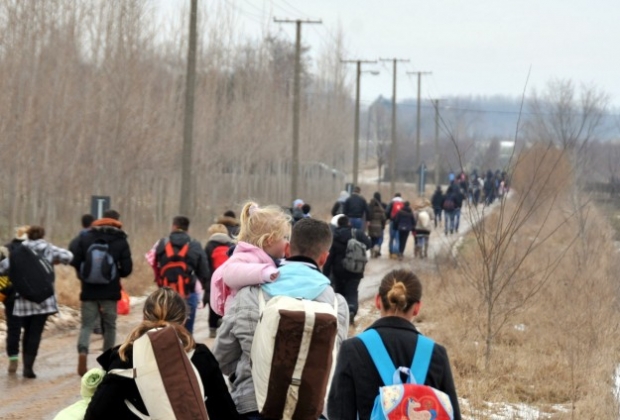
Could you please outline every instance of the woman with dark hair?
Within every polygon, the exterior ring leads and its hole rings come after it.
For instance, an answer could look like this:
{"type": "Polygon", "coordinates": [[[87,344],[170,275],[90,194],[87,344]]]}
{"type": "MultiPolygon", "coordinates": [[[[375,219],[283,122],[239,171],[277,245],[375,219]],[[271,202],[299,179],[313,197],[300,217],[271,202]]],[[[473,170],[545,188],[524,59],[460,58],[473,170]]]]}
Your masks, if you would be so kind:
{"type": "MultiPolygon", "coordinates": [[[[30,301],[16,293],[14,302],[13,315],[20,318],[23,330],[22,341],[23,365],[23,377],[32,379],[37,377],[32,368],[37,355],[46,321],[48,316],[58,312],[57,302],[54,294],[40,303],[30,301]]],[[[44,228],[40,226],[31,226],[27,232],[27,239],[20,244],[16,244],[16,247],[26,246],[51,264],[69,264],[73,258],[73,254],[69,251],[55,246],[44,240],[45,232],[44,228]]],[[[9,272],[11,256],[0,262],[0,275],[9,272]]],[[[15,248],[9,249],[9,254],[15,251],[15,248]]]]}
{"type": "MultiPolygon", "coordinates": [[[[143,310],[143,320],[128,336],[122,345],[108,350],[97,359],[103,369],[108,372],[113,369],[133,369],[132,351],[133,343],[150,330],[170,326],[174,328],[187,353],[193,351],[191,361],[200,375],[204,388],[207,411],[211,419],[237,419],[238,415],[218,364],[210,350],[204,344],[196,343],[189,332],[183,326],[188,315],[188,310],[185,299],[169,288],[160,288],[151,294],[145,302],[143,310]]],[[[107,374],[92,398],[85,415],[84,419],[125,419],[136,418],[125,403],[125,399],[143,414],[147,412],[134,380],[119,375],[107,374]]],[[[149,413],[151,417],[156,417],[156,413],[149,413]]]]}
{"type": "MultiPolygon", "coordinates": [[[[396,367],[407,367],[411,366],[420,334],[412,322],[419,312],[421,307],[422,287],[421,282],[411,270],[392,270],[383,278],[375,299],[375,305],[382,316],[370,326],[368,330],[373,330],[377,332],[390,358],[396,367]]],[[[378,390],[382,386],[387,385],[383,381],[364,342],[357,336],[343,342],[339,354],[328,398],[328,418],[342,420],[369,419],[378,390]]],[[[451,403],[455,420],[461,419],[459,406],[448,357],[445,347],[435,343],[432,350],[428,372],[424,383],[447,394],[451,403]]]]}

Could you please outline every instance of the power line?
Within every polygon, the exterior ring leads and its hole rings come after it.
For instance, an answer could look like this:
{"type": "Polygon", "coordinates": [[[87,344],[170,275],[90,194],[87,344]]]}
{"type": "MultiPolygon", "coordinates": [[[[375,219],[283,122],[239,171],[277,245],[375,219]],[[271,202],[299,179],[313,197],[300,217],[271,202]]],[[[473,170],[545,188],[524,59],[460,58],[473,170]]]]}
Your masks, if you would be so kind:
{"type": "Polygon", "coordinates": [[[392,62],[393,68],[393,84],[392,107],[392,122],[391,133],[392,141],[390,151],[390,196],[393,196],[395,192],[395,184],[396,170],[395,170],[397,151],[397,142],[396,127],[397,113],[396,109],[397,105],[396,99],[397,73],[397,64],[400,62],[408,63],[409,59],[397,59],[399,58],[386,59],[380,58],[379,61],[384,62],[392,62]]]}
{"type": "Polygon", "coordinates": [[[299,138],[300,106],[300,89],[301,67],[301,34],[302,24],[322,24],[321,20],[282,19],[274,18],[274,22],[279,23],[294,23],[296,27],[295,70],[293,92],[293,125],[292,148],[292,159],[291,196],[291,200],[298,199],[299,152],[299,138]]]}
{"type": "Polygon", "coordinates": [[[416,139],[415,162],[414,167],[417,172],[420,164],[420,141],[421,107],[421,75],[427,75],[432,74],[432,72],[424,71],[415,71],[411,72],[407,72],[406,75],[417,74],[417,106],[416,129],[416,139]]]}
{"type": "Polygon", "coordinates": [[[352,179],[353,185],[358,185],[359,160],[359,122],[360,100],[360,84],[362,71],[361,68],[362,64],[374,64],[378,62],[375,60],[341,60],[342,63],[352,64],[356,64],[356,102],[354,124],[354,136],[353,159],[353,164],[352,179]]]}

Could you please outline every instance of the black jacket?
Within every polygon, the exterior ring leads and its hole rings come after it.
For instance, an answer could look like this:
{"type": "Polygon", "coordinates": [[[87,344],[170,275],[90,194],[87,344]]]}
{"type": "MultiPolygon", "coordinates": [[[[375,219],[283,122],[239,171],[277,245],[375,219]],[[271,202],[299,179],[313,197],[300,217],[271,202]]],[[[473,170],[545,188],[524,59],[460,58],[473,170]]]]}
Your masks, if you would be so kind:
{"type": "MultiPolygon", "coordinates": [[[[328,277],[331,275],[336,278],[344,280],[351,280],[363,278],[363,273],[353,273],[344,269],[342,262],[346,255],[346,250],[349,239],[351,239],[353,230],[351,227],[338,227],[334,232],[334,237],[328,258],[323,268],[323,273],[328,277]]],[[[366,245],[367,249],[371,248],[371,239],[360,230],[356,229],[356,239],[366,245]]]]}
{"type": "MultiPolygon", "coordinates": [[[[359,338],[354,337],[344,341],[340,349],[328,399],[328,416],[330,420],[357,420],[358,411],[360,420],[369,419],[379,387],[384,385],[382,380],[364,344],[359,338]]],[[[412,362],[417,339],[419,333],[413,324],[400,317],[392,316],[381,318],[370,326],[379,333],[390,356],[396,367],[402,366],[410,367],[412,362]]],[[[454,420],[460,420],[461,416],[447,352],[444,347],[436,343],[434,347],[425,384],[444,392],[449,396],[454,410],[454,420]]]]}
{"type": "Polygon", "coordinates": [[[460,189],[457,189],[453,194],[454,203],[455,205],[455,209],[459,209],[462,208],[462,205],[465,198],[464,194],[462,193],[460,189]]]}
{"type": "Polygon", "coordinates": [[[367,202],[360,194],[354,193],[345,201],[343,210],[345,215],[350,218],[365,218],[367,221],[369,213],[367,202]]]}
{"type": "MultiPolygon", "coordinates": [[[[139,410],[143,413],[147,412],[134,380],[108,373],[104,378],[92,398],[85,415],[84,420],[125,420],[136,419],[135,415],[129,411],[124,401],[128,400],[139,410]]],[[[206,405],[210,419],[219,420],[238,419],[238,414],[223,377],[218,363],[208,348],[203,344],[197,344],[196,348],[191,360],[198,371],[202,380],[205,394],[207,398],[206,405]]],[[[118,346],[103,353],[97,360],[101,366],[106,372],[112,369],[127,369],[133,367],[132,354],[128,352],[128,360],[124,362],[119,358],[118,346]]]]}
{"type": "Polygon", "coordinates": [[[97,240],[103,240],[107,242],[109,247],[108,252],[112,257],[117,266],[117,278],[113,280],[108,284],[104,285],[89,284],[82,282],[82,290],[80,296],[80,300],[84,301],[95,300],[118,300],[121,298],[120,289],[120,279],[130,275],[133,267],[130,248],[127,239],[126,233],[121,229],[111,226],[104,225],[94,227],[80,235],[72,242],[69,249],[74,255],[71,265],[76,269],[78,278],[80,278],[80,266],[84,262],[88,248],[97,240]]]}
{"type": "Polygon", "coordinates": [[[444,196],[441,191],[436,190],[433,195],[431,199],[431,201],[433,209],[442,209],[443,207],[444,196]]]}
{"type": "Polygon", "coordinates": [[[402,231],[413,231],[416,225],[416,221],[414,216],[410,207],[405,207],[399,211],[396,215],[394,219],[394,226],[397,230],[402,231]]]}
{"type": "Polygon", "coordinates": [[[334,216],[338,215],[339,214],[344,214],[344,202],[338,201],[336,201],[333,206],[331,211],[331,215],[334,216]]]}
{"type": "MultiPolygon", "coordinates": [[[[165,256],[165,248],[167,241],[171,242],[175,251],[180,250],[186,243],[190,244],[186,258],[186,262],[190,273],[194,280],[198,279],[205,289],[207,281],[210,279],[210,272],[207,261],[207,257],[200,243],[189,236],[187,232],[181,230],[172,232],[168,237],[160,239],[156,251],[156,259],[158,268],[161,268],[161,263],[165,256]]],[[[193,292],[193,290],[189,290],[186,292],[193,292]]]]}

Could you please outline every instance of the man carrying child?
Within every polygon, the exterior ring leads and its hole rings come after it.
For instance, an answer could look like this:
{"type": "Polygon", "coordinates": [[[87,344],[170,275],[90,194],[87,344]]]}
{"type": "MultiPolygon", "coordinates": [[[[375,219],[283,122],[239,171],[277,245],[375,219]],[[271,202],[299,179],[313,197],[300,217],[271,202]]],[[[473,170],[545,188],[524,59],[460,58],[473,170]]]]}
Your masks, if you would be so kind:
{"type": "MultiPolygon", "coordinates": [[[[337,315],[337,335],[335,339],[335,349],[339,348],[341,342],[347,337],[349,308],[343,297],[336,295],[330,284],[330,280],[319,271],[327,259],[332,239],[331,229],[327,223],[315,219],[307,218],[297,222],[293,227],[290,245],[290,257],[279,267],[280,275],[274,282],[261,285],[245,287],[238,291],[230,309],[226,311],[222,324],[218,333],[213,352],[224,374],[229,376],[231,383],[231,394],[242,419],[254,420],[263,418],[260,414],[250,360],[255,331],[259,322],[259,301],[265,300],[269,306],[269,300],[277,296],[287,296],[292,298],[327,303],[337,315]]],[[[256,360],[252,358],[252,364],[263,363],[271,363],[271,360],[256,360]]]]}

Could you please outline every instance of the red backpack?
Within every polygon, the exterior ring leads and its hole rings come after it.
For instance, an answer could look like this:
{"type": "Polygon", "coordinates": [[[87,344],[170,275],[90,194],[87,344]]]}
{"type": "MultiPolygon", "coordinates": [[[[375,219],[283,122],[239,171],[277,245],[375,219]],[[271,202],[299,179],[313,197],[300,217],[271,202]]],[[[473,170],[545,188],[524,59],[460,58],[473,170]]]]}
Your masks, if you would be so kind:
{"type": "Polygon", "coordinates": [[[214,248],[210,256],[211,262],[211,268],[213,272],[222,265],[229,258],[228,253],[229,249],[230,249],[228,245],[221,245],[214,248]]]}
{"type": "Polygon", "coordinates": [[[392,208],[390,214],[390,219],[392,219],[393,220],[396,216],[398,212],[404,208],[404,202],[402,201],[395,201],[394,203],[393,201],[392,208]]]}
{"type": "Polygon", "coordinates": [[[193,283],[190,269],[186,259],[189,249],[189,242],[185,243],[178,251],[168,239],[163,250],[165,251],[160,260],[158,287],[168,287],[174,290],[183,297],[191,295],[193,283]]]}

